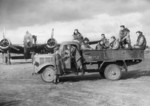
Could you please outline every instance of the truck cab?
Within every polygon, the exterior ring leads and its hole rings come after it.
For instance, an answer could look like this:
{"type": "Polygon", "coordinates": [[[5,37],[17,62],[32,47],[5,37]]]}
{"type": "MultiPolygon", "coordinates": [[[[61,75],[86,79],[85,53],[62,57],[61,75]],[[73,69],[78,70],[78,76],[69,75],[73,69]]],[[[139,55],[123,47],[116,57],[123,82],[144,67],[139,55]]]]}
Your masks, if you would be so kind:
{"type": "Polygon", "coordinates": [[[77,60],[73,53],[74,52],[77,50],[80,50],[80,44],[76,41],[72,41],[68,42],[63,42],[60,46],[59,48],[55,53],[51,54],[52,53],[48,54],[36,54],[34,57],[33,61],[34,69],[34,73],[37,74],[41,74],[41,79],[42,77],[43,81],[48,82],[53,82],[56,76],[56,74],[62,75],[71,73],[76,71],[77,69],[77,65],[76,67],[75,61],[77,60]]]}
{"type": "Polygon", "coordinates": [[[51,54],[38,54],[34,56],[34,63],[33,61],[34,69],[34,73],[39,74],[41,74],[41,78],[46,82],[53,82],[57,75],[61,76],[66,75],[70,73],[76,73],[74,74],[78,75],[81,71],[83,76],[85,72],[99,72],[101,76],[110,80],[117,80],[121,78],[123,70],[124,71],[128,71],[128,66],[140,63],[144,58],[144,50],[127,50],[123,49],[115,50],[110,49],[102,50],[83,50],[81,49],[81,45],[76,41],[72,41],[68,42],[65,42],[61,44],[59,48],[55,53],[51,54]]]}

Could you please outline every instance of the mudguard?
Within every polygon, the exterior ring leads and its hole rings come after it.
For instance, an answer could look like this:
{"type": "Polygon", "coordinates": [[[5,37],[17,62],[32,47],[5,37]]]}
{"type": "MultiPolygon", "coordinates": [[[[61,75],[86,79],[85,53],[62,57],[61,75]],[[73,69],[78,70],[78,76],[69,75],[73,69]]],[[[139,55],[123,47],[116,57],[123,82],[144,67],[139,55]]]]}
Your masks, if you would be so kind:
{"type": "Polygon", "coordinates": [[[54,64],[46,63],[43,64],[38,67],[35,67],[35,73],[41,73],[45,67],[49,66],[53,66],[54,68],[54,64]]]}

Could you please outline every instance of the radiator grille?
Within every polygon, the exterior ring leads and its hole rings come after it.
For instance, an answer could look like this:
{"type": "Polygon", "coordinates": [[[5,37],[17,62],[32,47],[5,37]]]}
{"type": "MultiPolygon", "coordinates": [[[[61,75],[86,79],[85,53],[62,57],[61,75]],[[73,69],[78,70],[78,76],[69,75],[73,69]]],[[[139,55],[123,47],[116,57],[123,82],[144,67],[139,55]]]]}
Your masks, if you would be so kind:
{"type": "Polygon", "coordinates": [[[55,60],[51,57],[40,57],[40,62],[38,63],[43,64],[47,62],[53,62],[55,60]]]}
{"type": "Polygon", "coordinates": [[[44,62],[44,58],[40,58],[40,64],[43,64],[44,62]]]}

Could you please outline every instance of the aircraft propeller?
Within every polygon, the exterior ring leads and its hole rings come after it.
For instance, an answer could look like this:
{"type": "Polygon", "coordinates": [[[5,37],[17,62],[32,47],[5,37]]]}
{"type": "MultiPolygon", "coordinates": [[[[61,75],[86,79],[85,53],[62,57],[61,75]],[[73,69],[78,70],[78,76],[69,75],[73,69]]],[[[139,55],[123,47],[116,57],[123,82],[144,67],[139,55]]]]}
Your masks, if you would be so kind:
{"type": "Polygon", "coordinates": [[[54,29],[52,29],[51,38],[47,40],[47,45],[45,46],[49,49],[56,47],[57,43],[57,41],[53,38],[54,34],[54,29]]]}
{"type": "Polygon", "coordinates": [[[11,44],[11,42],[7,39],[5,38],[1,40],[0,43],[0,49],[4,49],[2,50],[8,49],[11,44]]]}

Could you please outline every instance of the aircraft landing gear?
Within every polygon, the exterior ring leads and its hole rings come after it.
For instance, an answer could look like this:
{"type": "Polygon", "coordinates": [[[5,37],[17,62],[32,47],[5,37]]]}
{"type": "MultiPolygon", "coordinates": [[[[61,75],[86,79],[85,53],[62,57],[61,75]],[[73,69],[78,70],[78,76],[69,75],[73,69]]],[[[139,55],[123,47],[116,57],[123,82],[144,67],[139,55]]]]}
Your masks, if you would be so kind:
{"type": "Polygon", "coordinates": [[[9,65],[11,64],[10,58],[11,56],[9,50],[7,50],[7,54],[5,55],[4,56],[4,62],[9,65]]]}

